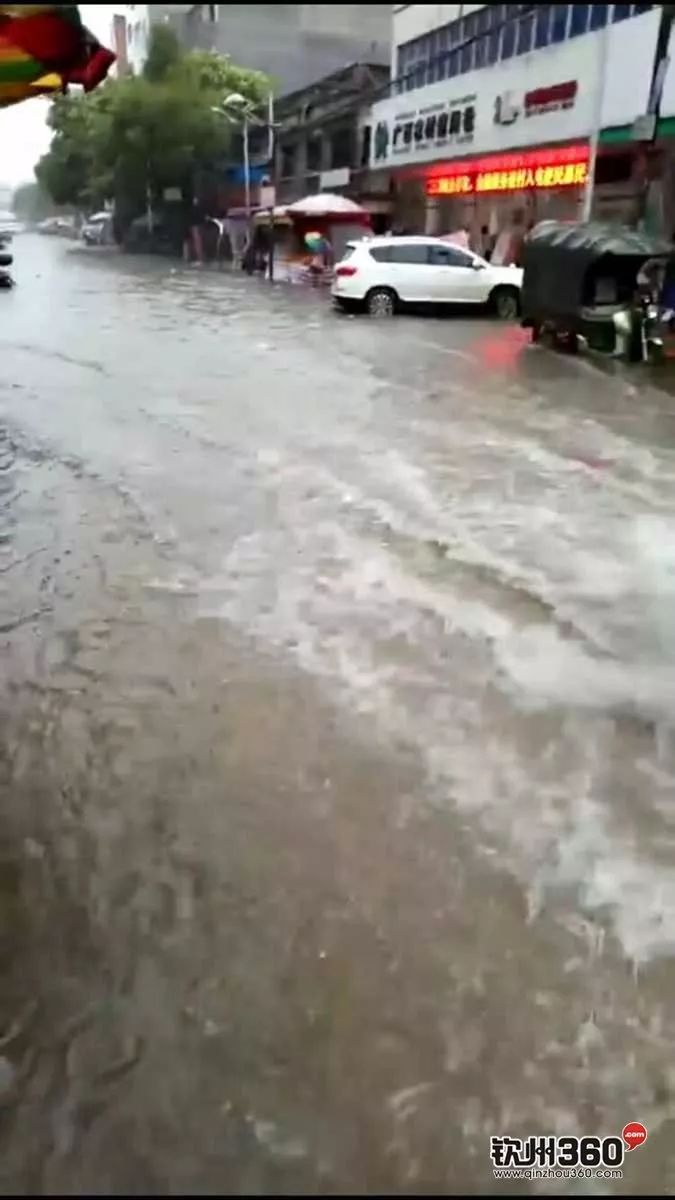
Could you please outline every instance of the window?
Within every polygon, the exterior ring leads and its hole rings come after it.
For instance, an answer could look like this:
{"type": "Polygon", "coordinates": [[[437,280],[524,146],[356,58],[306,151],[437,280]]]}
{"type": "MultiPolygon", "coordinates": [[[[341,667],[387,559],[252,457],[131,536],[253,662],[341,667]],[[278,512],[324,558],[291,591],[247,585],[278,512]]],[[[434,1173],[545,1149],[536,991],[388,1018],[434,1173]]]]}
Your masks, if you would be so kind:
{"type": "Polygon", "coordinates": [[[478,39],[475,44],[474,59],[474,65],[476,69],[484,67],[487,63],[488,49],[488,38],[484,36],[478,39]]]}
{"type": "Polygon", "coordinates": [[[518,29],[516,53],[521,54],[529,53],[532,48],[533,35],[534,31],[534,14],[530,14],[521,18],[518,24],[518,29]]]}
{"type": "Polygon", "coordinates": [[[476,14],[471,14],[463,19],[461,26],[460,37],[462,42],[473,38],[477,31],[477,23],[476,14]]]}
{"type": "Polygon", "coordinates": [[[566,36],[569,5],[554,5],[551,28],[551,43],[563,42],[566,36]]]}
{"type": "Polygon", "coordinates": [[[488,31],[490,24],[490,6],[485,6],[477,13],[477,31],[480,35],[488,31]]]}
{"type": "Polygon", "coordinates": [[[488,50],[488,65],[494,64],[497,60],[499,55],[499,47],[501,35],[501,31],[498,28],[489,35],[488,50]]]}
{"type": "Polygon", "coordinates": [[[379,246],[369,248],[369,256],[378,262],[388,262],[392,261],[392,256],[394,248],[393,246],[379,246]]]}
{"type": "Polygon", "coordinates": [[[590,5],[586,4],[574,4],[572,8],[570,20],[569,38],[581,35],[585,33],[587,29],[590,5]]]}
{"type": "Polygon", "coordinates": [[[390,261],[409,264],[422,264],[427,265],[428,261],[427,255],[428,251],[427,245],[423,243],[413,243],[405,244],[387,247],[390,252],[390,261]]]}
{"type": "Polygon", "coordinates": [[[592,4],[590,7],[590,30],[596,30],[602,28],[607,24],[608,16],[608,10],[609,6],[606,4],[592,4]]]}
{"type": "Polygon", "coordinates": [[[474,42],[470,42],[461,48],[460,68],[462,73],[468,72],[473,69],[474,47],[474,42]]]}
{"type": "Polygon", "coordinates": [[[457,44],[460,40],[460,29],[461,21],[454,21],[449,27],[449,37],[450,45],[453,46],[457,44]]]}
{"type": "Polygon", "coordinates": [[[511,21],[504,26],[502,33],[501,54],[501,59],[504,60],[513,56],[515,50],[516,34],[516,26],[515,22],[511,21]]]}
{"type": "Polygon", "coordinates": [[[429,261],[431,265],[456,267],[471,268],[473,264],[471,257],[458,248],[450,246],[431,246],[429,249],[429,261]]]}
{"type": "Polygon", "coordinates": [[[364,125],[362,132],[361,161],[362,166],[368,166],[370,161],[372,140],[372,129],[371,125],[364,125]]]}
{"type": "Polygon", "coordinates": [[[441,80],[448,78],[449,56],[445,53],[438,62],[438,79],[441,80]]]}
{"type": "Polygon", "coordinates": [[[452,78],[458,74],[460,69],[459,62],[460,52],[456,50],[451,53],[448,58],[448,78],[452,78]]]}
{"type": "Polygon", "coordinates": [[[631,13],[631,5],[627,4],[615,4],[613,7],[613,22],[619,22],[630,17],[631,13]]]}
{"type": "Polygon", "coordinates": [[[550,6],[543,6],[537,10],[536,16],[535,35],[535,48],[541,48],[549,45],[549,37],[551,18],[551,10],[550,6]]]}
{"type": "Polygon", "coordinates": [[[495,4],[489,6],[490,24],[490,28],[494,30],[499,28],[503,23],[506,17],[506,5],[501,5],[495,4]]]}
{"type": "Polygon", "coordinates": [[[653,6],[649,4],[634,4],[633,7],[633,15],[637,16],[647,11],[650,11],[653,6]]]}

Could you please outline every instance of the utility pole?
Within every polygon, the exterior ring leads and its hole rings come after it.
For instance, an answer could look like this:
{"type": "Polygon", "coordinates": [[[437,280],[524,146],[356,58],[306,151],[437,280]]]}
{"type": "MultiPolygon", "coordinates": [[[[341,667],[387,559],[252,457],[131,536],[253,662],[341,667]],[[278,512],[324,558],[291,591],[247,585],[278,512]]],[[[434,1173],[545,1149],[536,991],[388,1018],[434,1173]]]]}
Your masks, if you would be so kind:
{"type": "Polygon", "coordinates": [[[598,83],[594,110],[593,125],[589,145],[589,156],[588,171],[583,200],[582,211],[582,220],[586,222],[590,221],[592,213],[595,175],[598,147],[602,125],[602,119],[609,52],[610,25],[608,8],[607,22],[600,32],[600,38],[598,72],[598,83]]]}
{"type": "Polygon", "coordinates": [[[665,78],[669,63],[668,51],[675,12],[675,4],[660,5],[660,16],[653,63],[646,117],[648,136],[640,140],[638,156],[640,187],[637,198],[635,223],[638,226],[644,222],[647,211],[650,185],[649,174],[650,152],[657,138],[661,100],[665,78]]]}
{"type": "Polygon", "coordinates": [[[272,202],[269,212],[269,253],[268,258],[270,283],[274,281],[274,236],[275,232],[274,211],[276,203],[277,183],[276,152],[276,130],[274,120],[274,97],[271,91],[268,98],[268,151],[270,159],[270,182],[272,193],[272,202]]]}

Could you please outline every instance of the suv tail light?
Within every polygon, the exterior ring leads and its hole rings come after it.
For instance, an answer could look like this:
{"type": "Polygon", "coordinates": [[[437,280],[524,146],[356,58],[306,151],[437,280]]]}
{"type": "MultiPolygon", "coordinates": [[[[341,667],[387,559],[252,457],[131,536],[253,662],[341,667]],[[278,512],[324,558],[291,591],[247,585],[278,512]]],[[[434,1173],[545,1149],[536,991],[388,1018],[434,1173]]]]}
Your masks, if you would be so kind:
{"type": "Polygon", "coordinates": [[[336,277],[352,277],[357,273],[358,267],[351,265],[343,265],[337,267],[335,273],[336,277]]]}

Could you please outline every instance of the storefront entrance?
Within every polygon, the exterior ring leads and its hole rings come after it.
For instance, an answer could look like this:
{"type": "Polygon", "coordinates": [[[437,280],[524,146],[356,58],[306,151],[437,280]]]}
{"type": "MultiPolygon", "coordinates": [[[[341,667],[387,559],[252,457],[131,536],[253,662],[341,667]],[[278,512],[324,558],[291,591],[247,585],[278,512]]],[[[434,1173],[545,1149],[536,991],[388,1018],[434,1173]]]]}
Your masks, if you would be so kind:
{"type": "Polygon", "coordinates": [[[580,216],[588,170],[589,150],[586,143],[560,147],[550,147],[459,161],[433,164],[427,171],[424,184],[427,199],[424,232],[435,235],[448,234],[462,228],[467,230],[471,246],[478,252],[492,254],[495,261],[512,261],[526,231],[543,218],[574,219],[580,216]]]}

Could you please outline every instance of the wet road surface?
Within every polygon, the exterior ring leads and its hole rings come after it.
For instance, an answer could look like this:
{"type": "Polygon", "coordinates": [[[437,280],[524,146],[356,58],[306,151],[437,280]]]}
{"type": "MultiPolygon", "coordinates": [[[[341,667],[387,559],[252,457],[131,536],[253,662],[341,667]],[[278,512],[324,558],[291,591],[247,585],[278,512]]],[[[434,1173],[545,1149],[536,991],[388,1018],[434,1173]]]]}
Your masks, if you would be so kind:
{"type": "Polygon", "coordinates": [[[4,983],[0,1008],[0,1189],[28,1192],[514,1192],[492,1176],[491,1134],[618,1134],[631,1119],[648,1127],[648,1143],[627,1157],[623,1181],[519,1182],[519,1193],[671,1193],[675,1187],[675,735],[675,401],[638,372],[613,371],[525,346],[522,331],[483,319],[370,321],[336,316],[312,293],[74,250],[64,243],[25,237],[15,242],[17,291],[0,296],[0,781],[2,792],[0,923],[4,983]]]}

